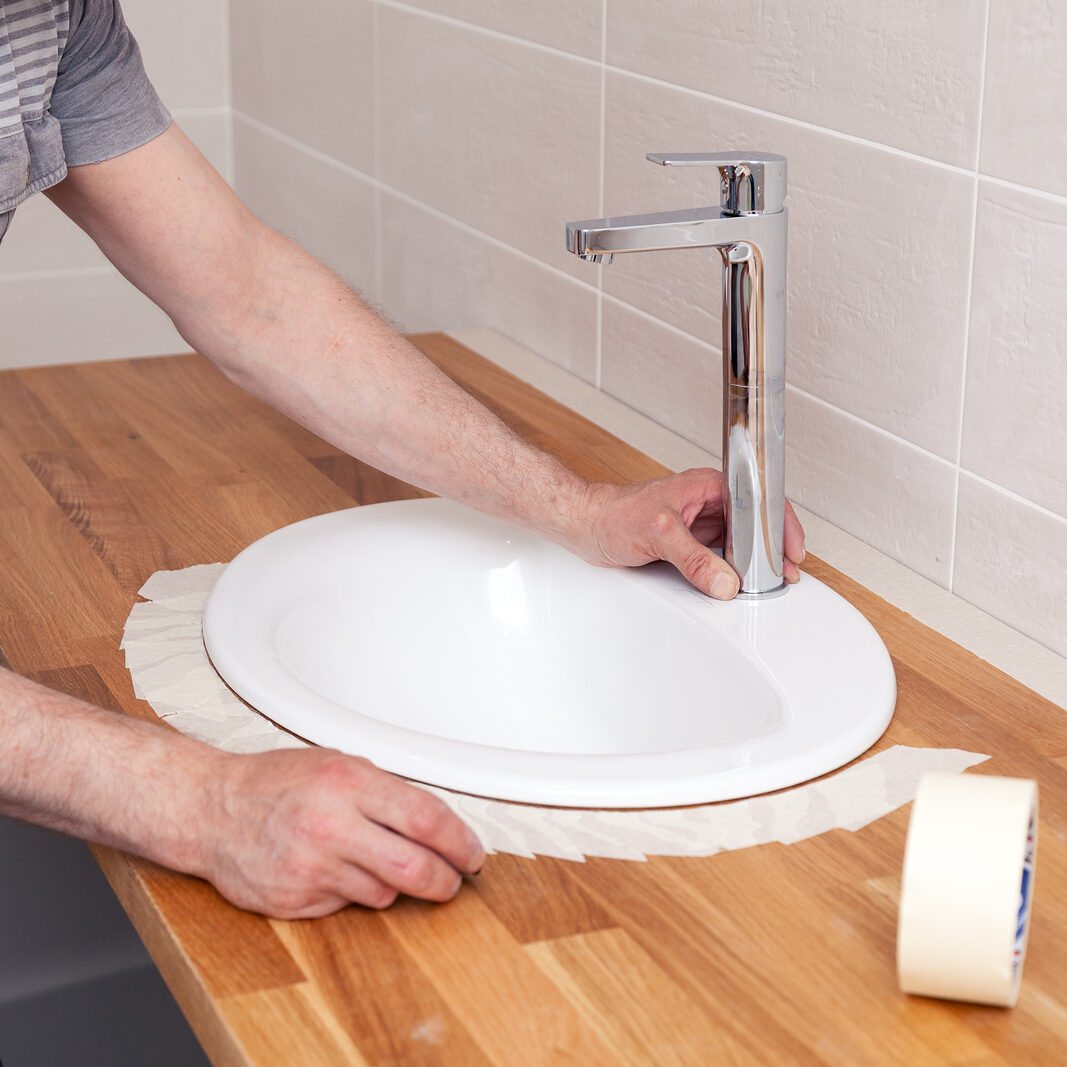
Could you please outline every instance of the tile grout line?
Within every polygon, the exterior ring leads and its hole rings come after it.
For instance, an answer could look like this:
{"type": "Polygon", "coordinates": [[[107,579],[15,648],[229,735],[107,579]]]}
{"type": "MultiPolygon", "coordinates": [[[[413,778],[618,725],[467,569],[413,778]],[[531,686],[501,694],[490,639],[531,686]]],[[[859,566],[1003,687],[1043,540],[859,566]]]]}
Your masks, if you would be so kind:
{"type": "Polygon", "coordinates": [[[1043,516],[1067,527],[1067,515],[1060,514],[1046,507],[984,477],[976,473],[962,468],[960,474],[964,477],[1010,500],[1014,503],[1028,508],[1043,516]]]}
{"type": "MultiPolygon", "coordinates": [[[[381,85],[381,11],[379,2],[372,5],[372,110],[372,165],[376,182],[382,170],[381,161],[382,92],[381,85]]],[[[383,200],[380,185],[376,184],[374,192],[375,200],[374,239],[374,299],[379,307],[384,307],[384,249],[383,200]]]]}
{"type": "MultiPolygon", "coordinates": [[[[526,47],[587,65],[603,65],[607,72],[618,74],[736,109],[740,111],[878,151],[883,151],[896,156],[964,176],[974,176],[974,168],[950,163],[868,138],[734,100],[661,78],[596,60],[586,56],[457,18],[410,5],[399,0],[374,0],[380,5],[520,46],[526,47]]],[[[978,172],[980,177],[1005,188],[1029,194],[1067,206],[1067,196],[978,172]]],[[[988,38],[988,15],[985,32],[988,38]]]]}
{"type": "Polygon", "coordinates": [[[222,0],[222,22],[221,31],[223,46],[224,93],[226,164],[228,171],[226,178],[232,188],[236,188],[236,151],[234,137],[233,110],[233,70],[231,16],[231,0],[222,0]]]}
{"type": "Polygon", "coordinates": [[[427,213],[491,244],[502,251],[509,252],[528,262],[595,293],[597,288],[596,283],[585,281],[511,244],[507,243],[389,185],[385,182],[337,160],[330,156],[251,116],[236,109],[235,119],[258,131],[302,152],[315,161],[321,162],[382,191],[409,205],[427,213]]]}
{"type": "Polygon", "coordinates": [[[18,271],[6,272],[0,271],[0,282],[33,282],[69,278],[106,276],[120,274],[110,263],[98,266],[84,267],[59,268],[34,271],[18,271]]]}
{"type": "MultiPolygon", "coordinates": [[[[608,0],[602,0],[601,9],[600,99],[600,128],[598,194],[598,215],[603,216],[605,199],[606,153],[606,74],[608,0]]],[[[602,390],[603,370],[603,315],[604,311],[603,290],[603,276],[604,268],[602,264],[597,266],[597,284],[595,346],[595,365],[594,384],[598,390],[602,390]]]]}
{"type": "Polygon", "coordinates": [[[953,462],[924,447],[913,442],[812,393],[807,390],[792,383],[786,382],[786,389],[822,407],[830,410],[842,416],[847,420],[860,425],[880,437],[887,439],[896,445],[910,450],[927,459],[949,468],[955,469],[953,462]]]}
{"type": "Polygon", "coordinates": [[[374,0],[378,4],[415,17],[423,17],[452,27],[474,31],[484,36],[533,49],[540,50],[557,56],[575,60],[588,65],[599,65],[601,61],[584,55],[486,26],[451,15],[402,2],[402,0],[374,0]]]}
{"type": "Polygon", "coordinates": [[[227,117],[233,110],[231,104],[216,105],[195,107],[179,107],[167,108],[173,118],[196,118],[227,117]]]}
{"type": "Polygon", "coordinates": [[[981,74],[976,127],[977,132],[974,159],[971,223],[967,286],[962,352],[960,393],[949,551],[948,588],[951,592],[954,588],[959,528],[959,505],[967,389],[967,380],[971,319],[973,311],[975,262],[977,247],[977,231],[982,135],[987,69],[988,44],[991,15],[991,0],[986,0],[984,33],[981,57],[981,74]]]}

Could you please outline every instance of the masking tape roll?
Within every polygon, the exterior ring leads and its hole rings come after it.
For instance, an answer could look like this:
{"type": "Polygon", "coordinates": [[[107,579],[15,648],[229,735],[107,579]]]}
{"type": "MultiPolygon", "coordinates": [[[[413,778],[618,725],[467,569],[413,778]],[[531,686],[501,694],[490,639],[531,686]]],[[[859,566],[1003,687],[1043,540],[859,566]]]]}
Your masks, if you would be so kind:
{"type": "Polygon", "coordinates": [[[1029,925],[1037,834],[1037,784],[1030,780],[985,776],[929,773],[921,780],[913,807],[905,852],[898,930],[897,960],[900,987],[907,993],[1008,1007],[1017,1003],[1029,925]]]}

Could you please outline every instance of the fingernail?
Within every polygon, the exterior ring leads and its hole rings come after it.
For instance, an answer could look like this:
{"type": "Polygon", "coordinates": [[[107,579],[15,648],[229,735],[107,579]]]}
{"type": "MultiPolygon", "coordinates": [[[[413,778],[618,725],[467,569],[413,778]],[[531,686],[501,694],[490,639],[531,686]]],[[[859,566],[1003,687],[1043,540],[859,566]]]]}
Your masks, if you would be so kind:
{"type": "Polygon", "coordinates": [[[486,854],[479,841],[477,842],[474,849],[472,849],[472,858],[468,867],[468,874],[477,875],[482,869],[486,859],[486,854]]]}
{"type": "Polygon", "coordinates": [[[713,581],[710,588],[710,594],[714,599],[725,600],[732,599],[738,591],[739,583],[736,575],[720,572],[713,581]]]}

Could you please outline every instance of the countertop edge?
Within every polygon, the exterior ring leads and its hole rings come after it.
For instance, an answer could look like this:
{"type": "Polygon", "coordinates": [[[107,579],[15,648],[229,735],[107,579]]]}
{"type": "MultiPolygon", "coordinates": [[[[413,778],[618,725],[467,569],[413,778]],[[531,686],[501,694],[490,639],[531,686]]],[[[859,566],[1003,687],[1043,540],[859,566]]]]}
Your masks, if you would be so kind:
{"type": "MultiPolygon", "coordinates": [[[[1063,657],[806,509],[796,508],[805,528],[808,547],[814,554],[908,614],[1067,710],[1067,660],[1063,657]]],[[[573,410],[674,471],[696,466],[720,466],[719,458],[599,390],[576,375],[492,329],[482,327],[444,331],[449,336],[573,410]]]]}

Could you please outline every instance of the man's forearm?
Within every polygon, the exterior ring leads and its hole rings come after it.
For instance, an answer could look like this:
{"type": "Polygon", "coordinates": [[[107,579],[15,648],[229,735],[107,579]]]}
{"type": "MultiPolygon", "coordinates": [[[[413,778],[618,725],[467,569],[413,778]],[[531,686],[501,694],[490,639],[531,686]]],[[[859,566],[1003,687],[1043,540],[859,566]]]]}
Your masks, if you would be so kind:
{"type": "Polygon", "coordinates": [[[450,380],[383,321],[323,265],[252,216],[176,126],[135,151],[104,163],[76,168],[48,194],[83,226],[124,274],[170,315],[186,339],[234,380],[339,447],[399,477],[572,545],[583,526],[586,483],[546,454],[530,446],[450,380]]]}
{"type": "Polygon", "coordinates": [[[182,870],[198,870],[196,819],[198,794],[212,777],[211,766],[219,754],[212,749],[166,729],[92,706],[70,696],[48,689],[0,668],[0,732],[5,752],[0,764],[0,813],[137,853],[182,870]]]}
{"type": "Polygon", "coordinates": [[[406,481],[516,522],[555,540],[573,541],[575,529],[582,526],[587,484],[549,455],[527,444],[387,325],[327,269],[286,239],[263,226],[255,230],[244,258],[249,267],[238,292],[208,320],[202,312],[178,323],[186,338],[237,382],[340,448],[406,481]]]}

